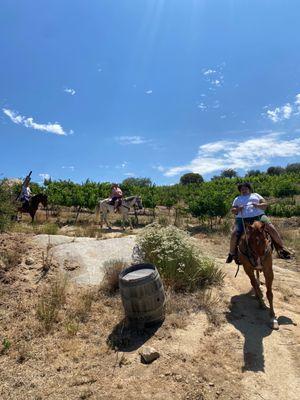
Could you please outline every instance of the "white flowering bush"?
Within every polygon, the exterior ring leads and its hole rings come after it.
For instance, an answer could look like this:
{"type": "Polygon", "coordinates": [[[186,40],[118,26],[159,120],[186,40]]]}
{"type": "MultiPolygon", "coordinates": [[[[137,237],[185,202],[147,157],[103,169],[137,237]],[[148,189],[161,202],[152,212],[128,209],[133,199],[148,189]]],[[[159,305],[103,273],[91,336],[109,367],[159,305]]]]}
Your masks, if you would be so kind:
{"type": "Polygon", "coordinates": [[[164,227],[155,223],[144,228],[137,238],[137,244],[140,261],[152,263],[157,267],[166,285],[171,287],[175,290],[181,290],[192,291],[201,286],[220,283],[223,278],[223,274],[216,266],[214,261],[202,254],[194,239],[190,237],[187,233],[173,226],[164,227]]]}

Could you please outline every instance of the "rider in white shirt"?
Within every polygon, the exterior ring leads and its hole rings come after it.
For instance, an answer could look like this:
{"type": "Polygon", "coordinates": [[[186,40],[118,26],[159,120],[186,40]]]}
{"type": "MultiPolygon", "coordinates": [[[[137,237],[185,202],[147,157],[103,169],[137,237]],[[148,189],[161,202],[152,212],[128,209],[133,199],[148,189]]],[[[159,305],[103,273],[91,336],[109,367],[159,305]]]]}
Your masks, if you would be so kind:
{"type": "Polygon", "coordinates": [[[264,212],[267,207],[267,203],[263,197],[257,193],[253,193],[253,190],[251,184],[246,182],[238,185],[238,189],[241,194],[235,198],[232,205],[232,213],[235,214],[235,224],[231,235],[230,244],[230,251],[226,260],[227,263],[231,263],[237,257],[237,248],[239,240],[244,231],[244,223],[252,223],[257,220],[265,223],[265,229],[270,235],[278,253],[281,258],[290,258],[290,253],[284,246],[281,236],[264,212]]]}

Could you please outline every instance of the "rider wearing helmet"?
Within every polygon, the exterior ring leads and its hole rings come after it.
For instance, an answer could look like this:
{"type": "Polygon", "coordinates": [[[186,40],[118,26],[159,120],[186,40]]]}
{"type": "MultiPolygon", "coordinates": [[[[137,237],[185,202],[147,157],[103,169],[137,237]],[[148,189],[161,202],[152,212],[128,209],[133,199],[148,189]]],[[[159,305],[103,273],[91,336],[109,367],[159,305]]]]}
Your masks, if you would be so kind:
{"type": "Polygon", "coordinates": [[[114,206],[114,212],[116,213],[121,205],[122,203],[123,192],[122,191],[118,184],[114,183],[113,185],[112,183],[111,200],[114,206]]]}

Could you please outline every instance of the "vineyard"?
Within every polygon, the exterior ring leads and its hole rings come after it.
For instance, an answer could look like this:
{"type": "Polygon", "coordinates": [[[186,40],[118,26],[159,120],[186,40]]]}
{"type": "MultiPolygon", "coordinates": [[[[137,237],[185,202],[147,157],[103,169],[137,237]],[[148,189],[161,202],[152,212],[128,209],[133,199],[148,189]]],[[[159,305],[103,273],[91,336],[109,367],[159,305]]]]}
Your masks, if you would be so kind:
{"type": "MultiPolygon", "coordinates": [[[[261,174],[254,176],[247,176],[243,178],[233,177],[234,178],[218,177],[206,182],[183,184],[181,183],[169,186],[157,186],[149,180],[138,179],[126,180],[120,185],[125,196],[140,195],[145,208],[154,210],[156,206],[163,206],[177,210],[183,213],[188,213],[200,219],[205,218],[209,219],[222,218],[228,214],[234,197],[238,195],[237,184],[242,181],[251,181],[254,191],[259,193],[269,201],[268,214],[280,217],[300,216],[300,205],[296,198],[300,193],[300,171],[289,173],[284,173],[279,175],[261,174]]],[[[61,206],[83,208],[93,211],[99,200],[109,197],[112,185],[108,182],[99,183],[88,180],[80,184],[69,181],[54,181],[48,180],[42,185],[31,183],[32,194],[43,192],[47,194],[50,206],[61,206]]],[[[21,185],[16,184],[12,187],[13,195],[18,194],[21,185]]]]}

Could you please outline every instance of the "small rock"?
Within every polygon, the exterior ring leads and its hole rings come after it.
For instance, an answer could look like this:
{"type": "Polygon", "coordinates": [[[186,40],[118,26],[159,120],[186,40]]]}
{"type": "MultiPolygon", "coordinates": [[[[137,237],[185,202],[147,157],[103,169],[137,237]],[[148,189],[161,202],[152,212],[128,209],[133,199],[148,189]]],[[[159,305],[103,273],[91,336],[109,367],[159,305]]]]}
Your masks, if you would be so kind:
{"type": "Polygon", "coordinates": [[[209,386],[213,387],[214,385],[214,383],[213,382],[209,382],[209,386]]]}
{"type": "Polygon", "coordinates": [[[32,265],[36,262],[35,261],[33,258],[29,257],[27,259],[26,257],[25,264],[28,265],[32,265]]]}
{"type": "Polygon", "coordinates": [[[160,357],[160,353],[153,348],[148,346],[144,346],[139,352],[139,353],[141,357],[141,361],[147,364],[149,364],[153,362],[155,360],[160,357]]]}

